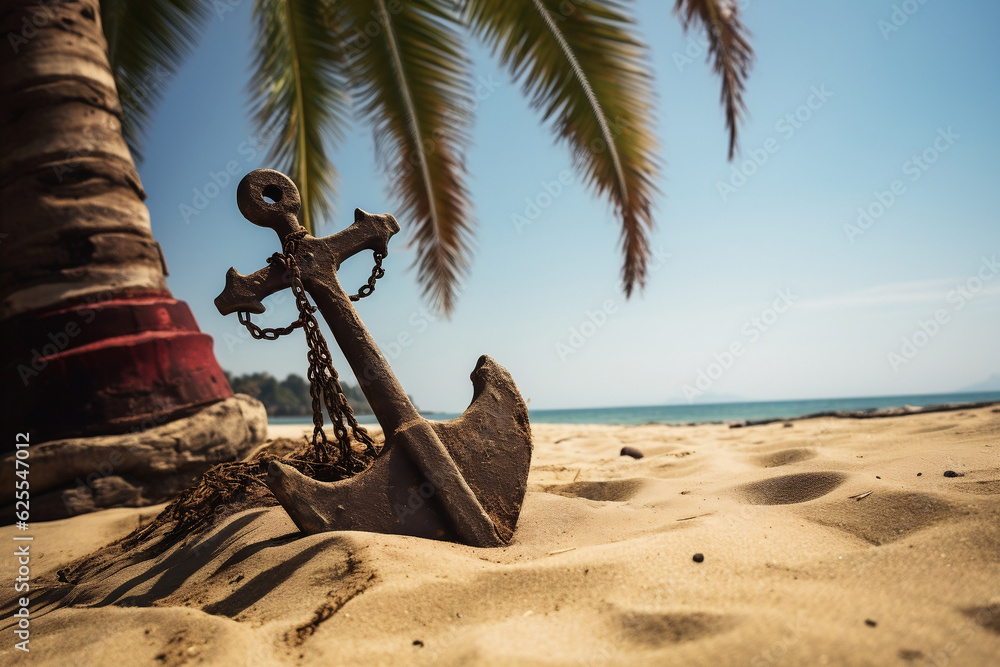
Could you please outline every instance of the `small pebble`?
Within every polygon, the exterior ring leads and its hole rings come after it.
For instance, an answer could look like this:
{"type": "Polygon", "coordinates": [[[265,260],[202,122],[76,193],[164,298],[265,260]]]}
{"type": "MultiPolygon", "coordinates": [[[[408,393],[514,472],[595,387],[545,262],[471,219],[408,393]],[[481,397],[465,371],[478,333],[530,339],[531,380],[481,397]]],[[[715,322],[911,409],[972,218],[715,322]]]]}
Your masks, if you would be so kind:
{"type": "Polygon", "coordinates": [[[693,556],[693,561],[697,563],[700,563],[704,561],[704,555],[701,553],[695,553],[693,556]]]}
{"type": "Polygon", "coordinates": [[[922,474],[923,473],[919,472],[917,474],[918,478],[920,476],[922,476],[922,474]]]}
{"type": "Polygon", "coordinates": [[[869,619],[865,619],[865,624],[870,627],[876,627],[877,624],[875,620],[869,619]]]}
{"type": "Polygon", "coordinates": [[[420,640],[418,639],[413,641],[413,646],[422,647],[424,647],[424,643],[420,640]]]}
{"type": "Polygon", "coordinates": [[[795,425],[794,424],[790,423],[784,423],[784,428],[791,428],[795,425]]]}
{"type": "Polygon", "coordinates": [[[619,455],[624,456],[629,456],[635,459],[640,459],[644,456],[642,452],[638,449],[634,447],[628,446],[623,446],[619,455]]]}
{"type": "Polygon", "coordinates": [[[881,478],[880,476],[876,476],[876,479],[881,479],[881,478]]]}
{"type": "Polygon", "coordinates": [[[948,470],[943,473],[944,477],[951,478],[957,477],[964,476],[964,474],[961,474],[951,470],[948,470]]]}

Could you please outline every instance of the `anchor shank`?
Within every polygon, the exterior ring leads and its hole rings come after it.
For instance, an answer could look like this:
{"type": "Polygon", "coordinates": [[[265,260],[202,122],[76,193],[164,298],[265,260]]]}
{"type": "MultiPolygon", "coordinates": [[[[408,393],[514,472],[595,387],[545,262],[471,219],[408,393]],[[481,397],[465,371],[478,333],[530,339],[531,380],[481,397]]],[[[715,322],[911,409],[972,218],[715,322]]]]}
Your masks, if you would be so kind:
{"type": "Polygon", "coordinates": [[[391,440],[397,440],[428,480],[434,479],[436,491],[441,497],[459,535],[464,542],[484,546],[498,546],[502,543],[491,520],[434,430],[415,408],[361,320],[335,275],[331,273],[325,278],[303,276],[303,282],[331,329],[385,433],[387,447],[391,440]]]}
{"type": "Polygon", "coordinates": [[[332,271],[321,277],[303,271],[303,282],[330,328],[345,357],[350,365],[366,398],[386,434],[393,433],[408,421],[420,418],[419,412],[415,408],[353,306],[348,296],[332,271]]]}

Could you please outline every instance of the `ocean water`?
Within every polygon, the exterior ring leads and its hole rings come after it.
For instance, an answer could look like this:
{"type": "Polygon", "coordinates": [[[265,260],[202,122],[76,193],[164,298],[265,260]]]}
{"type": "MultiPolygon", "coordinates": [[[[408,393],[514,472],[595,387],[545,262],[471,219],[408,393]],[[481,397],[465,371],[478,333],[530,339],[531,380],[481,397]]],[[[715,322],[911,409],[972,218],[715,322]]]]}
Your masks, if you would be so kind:
{"type": "MultiPolygon", "coordinates": [[[[650,423],[679,424],[747,421],[794,418],[825,411],[858,411],[905,406],[924,406],[957,403],[1000,402],[1000,391],[989,392],[917,395],[759,402],[739,402],[708,404],[593,408],[558,410],[528,410],[531,423],[545,423],[635,425],[650,423]]],[[[276,424],[310,424],[310,417],[273,417],[269,421],[276,424]]],[[[458,417],[460,413],[425,413],[428,419],[445,420],[458,417]]],[[[373,415],[357,415],[360,424],[373,424],[378,422],[373,415]]]]}

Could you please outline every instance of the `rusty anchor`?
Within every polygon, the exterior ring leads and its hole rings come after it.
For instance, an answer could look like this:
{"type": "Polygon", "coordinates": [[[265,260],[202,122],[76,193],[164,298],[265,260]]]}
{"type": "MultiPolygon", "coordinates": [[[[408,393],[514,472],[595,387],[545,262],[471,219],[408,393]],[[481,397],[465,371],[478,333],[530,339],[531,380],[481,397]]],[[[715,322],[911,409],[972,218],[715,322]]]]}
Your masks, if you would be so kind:
{"type": "MultiPolygon", "coordinates": [[[[270,463],[266,483],[301,531],[311,533],[335,530],[358,530],[458,541],[478,547],[503,546],[511,541],[524,497],[532,447],[527,408],[509,372],[488,356],[480,357],[471,375],[474,397],[462,416],[449,421],[430,421],[419,414],[365,327],[336,275],[343,261],[364,250],[374,251],[377,262],[388,253],[387,242],[400,228],[392,215],[373,215],[356,208],[354,224],[335,234],[319,239],[305,233],[297,218],[301,200],[295,184],[282,173],[260,168],[246,175],[237,189],[237,203],[242,214],[255,225],[272,228],[283,242],[292,234],[302,237],[292,246],[302,285],[325,318],[384,432],[385,444],[372,466],[348,480],[321,482],[277,461],[270,463]]],[[[267,267],[245,276],[230,267],[224,291],[214,301],[220,313],[264,313],[263,298],[292,285],[287,269],[270,261],[267,267]]]]}

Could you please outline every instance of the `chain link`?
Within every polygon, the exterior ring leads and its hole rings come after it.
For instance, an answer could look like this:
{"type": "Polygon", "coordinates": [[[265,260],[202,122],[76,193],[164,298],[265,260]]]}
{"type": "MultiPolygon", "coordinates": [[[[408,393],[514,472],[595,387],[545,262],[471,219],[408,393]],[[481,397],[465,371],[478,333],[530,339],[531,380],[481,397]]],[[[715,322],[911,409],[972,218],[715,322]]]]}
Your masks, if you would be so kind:
{"type": "MultiPolygon", "coordinates": [[[[250,312],[238,312],[240,321],[255,339],[274,340],[299,328],[303,328],[309,349],[307,355],[309,363],[308,376],[313,413],[313,431],[312,444],[321,463],[331,463],[330,444],[324,431],[322,410],[324,403],[332,422],[339,452],[339,461],[351,468],[355,462],[348,437],[348,426],[354,439],[365,444],[366,454],[373,456],[377,455],[372,438],[358,423],[344,393],[328,347],[314,315],[316,309],[309,302],[294,255],[296,244],[306,233],[305,229],[287,235],[283,244],[283,254],[276,253],[268,259],[268,263],[280,262],[287,268],[292,281],[291,287],[299,313],[299,318],[286,327],[262,329],[250,321],[250,312]]],[[[375,266],[368,281],[351,300],[355,301],[368,296],[374,291],[376,281],[385,275],[380,263],[385,256],[375,252],[375,266]]]]}
{"type": "Polygon", "coordinates": [[[383,255],[375,251],[374,256],[374,266],[371,274],[368,279],[367,284],[362,286],[357,294],[350,296],[350,301],[355,302],[370,295],[374,292],[377,280],[383,277],[385,272],[382,266],[383,255]]]}
{"type": "Polygon", "coordinates": [[[290,334],[297,328],[302,326],[301,319],[297,320],[287,327],[267,328],[261,328],[250,320],[251,313],[241,310],[238,314],[239,322],[245,326],[252,337],[259,340],[276,340],[281,336],[290,334]]]}
{"type": "MultiPolygon", "coordinates": [[[[303,326],[303,320],[301,316],[296,320],[286,327],[266,328],[262,328],[255,324],[251,320],[251,313],[247,311],[240,311],[238,314],[239,322],[245,326],[254,339],[263,340],[276,340],[281,336],[291,334],[295,329],[303,326]]],[[[278,263],[285,267],[290,277],[291,272],[286,259],[286,255],[279,253],[273,253],[267,260],[268,264],[278,263]]],[[[315,312],[315,307],[309,305],[310,312],[315,312]]]]}

